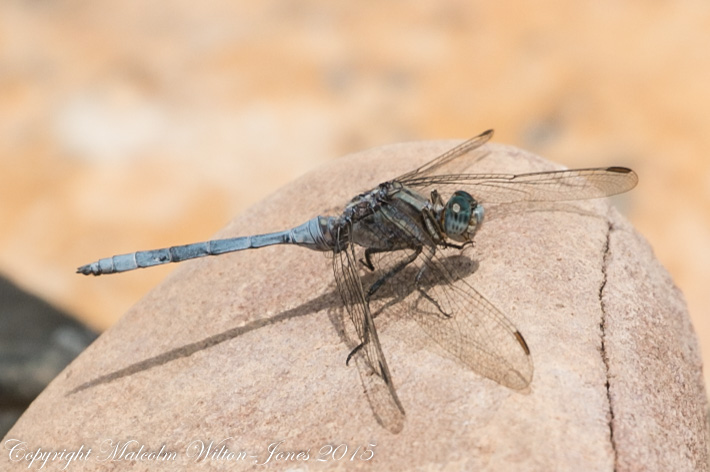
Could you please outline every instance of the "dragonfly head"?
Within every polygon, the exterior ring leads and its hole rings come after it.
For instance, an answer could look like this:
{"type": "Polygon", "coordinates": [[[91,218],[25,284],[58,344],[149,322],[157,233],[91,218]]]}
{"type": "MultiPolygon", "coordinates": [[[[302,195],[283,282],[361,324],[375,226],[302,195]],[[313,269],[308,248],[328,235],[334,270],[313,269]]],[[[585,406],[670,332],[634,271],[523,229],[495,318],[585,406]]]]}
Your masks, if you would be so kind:
{"type": "Polygon", "coordinates": [[[447,237],[455,241],[464,243],[471,240],[476,230],[483,220],[484,214],[484,209],[471,195],[464,191],[456,191],[448,201],[441,216],[441,225],[447,237]]]}

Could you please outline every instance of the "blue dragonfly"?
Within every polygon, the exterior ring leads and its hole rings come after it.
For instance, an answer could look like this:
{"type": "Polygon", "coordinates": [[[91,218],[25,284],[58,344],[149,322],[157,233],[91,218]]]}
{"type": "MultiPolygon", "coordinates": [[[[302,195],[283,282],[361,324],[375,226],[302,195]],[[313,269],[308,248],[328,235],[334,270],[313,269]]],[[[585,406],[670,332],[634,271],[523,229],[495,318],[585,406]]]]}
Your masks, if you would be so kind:
{"type": "Polygon", "coordinates": [[[357,343],[348,355],[346,363],[357,357],[366,370],[366,387],[380,405],[374,409],[379,422],[392,430],[400,429],[404,414],[377,334],[375,317],[384,312],[395,312],[412,318],[440,346],[473,371],[517,391],[526,388],[533,379],[533,364],[529,348],[522,334],[507,317],[462,277],[459,270],[443,256],[447,250],[461,251],[471,245],[489,210],[516,203],[569,201],[607,197],[628,191],[637,184],[637,175],[627,167],[606,167],[513,174],[478,174],[460,172],[490,152],[485,144],[494,134],[489,130],[464,142],[422,166],[355,196],[337,216],[317,216],[293,228],[273,233],[221,239],[113,256],[79,267],[77,272],[88,275],[110,274],[174,262],[279,244],[292,244],[332,254],[332,267],[336,285],[357,337],[357,343]]]}

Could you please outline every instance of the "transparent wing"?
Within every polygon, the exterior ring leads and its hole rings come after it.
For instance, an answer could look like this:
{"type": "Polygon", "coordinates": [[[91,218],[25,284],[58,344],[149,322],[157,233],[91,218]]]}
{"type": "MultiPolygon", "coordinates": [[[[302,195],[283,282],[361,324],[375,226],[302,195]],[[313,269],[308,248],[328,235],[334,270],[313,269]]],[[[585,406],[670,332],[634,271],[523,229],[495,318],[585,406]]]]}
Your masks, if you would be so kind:
{"type": "Polygon", "coordinates": [[[493,135],[493,130],[488,130],[483,133],[464,142],[453,148],[429,162],[417,168],[398,177],[395,181],[404,181],[412,179],[416,177],[421,178],[436,172],[440,174],[451,170],[452,164],[461,169],[465,168],[488,153],[487,149],[482,147],[493,135]]]}
{"type": "Polygon", "coordinates": [[[425,332],[443,348],[475,372],[513,389],[523,389],[530,383],[533,373],[533,364],[528,347],[519,331],[500,311],[461,277],[455,258],[442,258],[432,240],[427,240],[422,227],[416,225],[413,219],[408,220],[406,214],[399,212],[396,204],[381,207],[382,215],[399,231],[409,234],[410,241],[425,241],[421,251],[394,251],[377,254],[374,258],[378,272],[373,278],[389,276],[371,302],[371,307],[378,316],[390,314],[394,317],[404,314],[414,319],[425,332]]]}
{"type": "Polygon", "coordinates": [[[336,250],[333,256],[333,269],[337,287],[345,307],[353,324],[362,347],[358,349],[355,359],[364,385],[375,414],[382,425],[395,433],[402,429],[404,410],[398,398],[386,360],[382,350],[373,319],[368,304],[365,299],[352,243],[348,241],[336,250]]]}
{"type": "Polygon", "coordinates": [[[624,167],[607,167],[603,168],[594,168],[550,171],[520,174],[454,174],[430,176],[414,176],[401,181],[403,185],[413,188],[425,196],[434,189],[443,194],[452,193],[457,190],[465,190],[481,203],[551,202],[556,201],[566,201],[605,197],[625,192],[636,186],[639,177],[632,170],[624,167]]]}
{"type": "Polygon", "coordinates": [[[456,273],[454,265],[440,258],[438,254],[422,255],[422,270],[417,289],[410,305],[410,315],[437,343],[475,372],[510,388],[518,390],[528,386],[533,377],[533,364],[527,344],[518,329],[488,300],[456,273]]]}

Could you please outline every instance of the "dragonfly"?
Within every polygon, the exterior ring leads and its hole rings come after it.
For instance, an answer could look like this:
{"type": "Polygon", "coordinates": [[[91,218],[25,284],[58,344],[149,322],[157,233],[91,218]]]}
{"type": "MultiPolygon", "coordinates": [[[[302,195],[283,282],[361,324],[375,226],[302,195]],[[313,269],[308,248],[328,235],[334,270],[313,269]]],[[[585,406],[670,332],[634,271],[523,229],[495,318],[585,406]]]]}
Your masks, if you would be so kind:
{"type": "Polygon", "coordinates": [[[315,217],[293,228],[271,233],[214,240],[113,256],[79,267],[76,272],[87,275],[112,274],[156,265],[280,244],[291,244],[331,254],[334,280],[358,342],[347,357],[346,364],[356,357],[366,368],[369,376],[383,388],[390,405],[388,414],[375,414],[379,422],[396,423],[405,416],[377,332],[375,319],[383,313],[396,313],[413,319],[437,344],[472,371],[514,390],[524,390],[532,381],[534,369],[530,349],[522,334],[506,316],[471,285],[446,255],[473,245],[475,236],[490,209],[517,203],[554,202],[602,198],[628,191],[637,185],[638,177],[631,169],[618,166],[512,174],[483,174],[460,172],[488,154],[493,130],[489,130],[462,143],[427,163],[352,198],[340,215],[315,217]],[[382,419],[388,415],[395,420],[382,419]]]}

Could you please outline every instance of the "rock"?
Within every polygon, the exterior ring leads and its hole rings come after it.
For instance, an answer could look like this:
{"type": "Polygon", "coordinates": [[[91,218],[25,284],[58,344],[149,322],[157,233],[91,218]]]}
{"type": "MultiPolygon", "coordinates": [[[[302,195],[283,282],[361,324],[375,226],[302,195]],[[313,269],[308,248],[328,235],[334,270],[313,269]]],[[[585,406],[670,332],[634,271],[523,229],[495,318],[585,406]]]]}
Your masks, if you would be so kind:
{"type": "MultiPolygon", "coordinates": [[[[405,415],[399,424],[378,424],[356,367],[344,365],[352,346],[343,342],[341,309],[328,257],[297,247],[277,246],[183,263],[52,382],[3,440],[6,448],[51,451],[80,451],[70,470],[122,469],[143,470],[186,468],[199,457],[205,470],[249,468],[269,460],[271,450],[294,454],[270,457],[280,468],[317,466],[319,458],[350,468],[448,470],[577,470],[583,463],[586,470],[687,470],[707,467],[706,403],[697,344],[682,296],[641,236],[607,202],[598,200],[527,208],[485,222],[465,256],[473,260],[466,279],[509,318],[524,335],[534,360],[535,373],[529,388],[517,392],[482,377],[456,362],[406,321],[384,315],[375,322],[405,415]]],[[[421,164],[454,145],[453,141],[395,145],[363,152],[332,163],[287,186],[234,220],[217,237],[262,233],[290,227],[318,214],[336,214],[353,195],[421,164]]],[[[552,164],[516,148],[490,144],[491,153],[475,165],[474,172],[524,172],[554,168],[552,164]]],[[[4,470],[26,469],[27,460],[11,463],[13,450],[0,458],[4,470]]]]}

